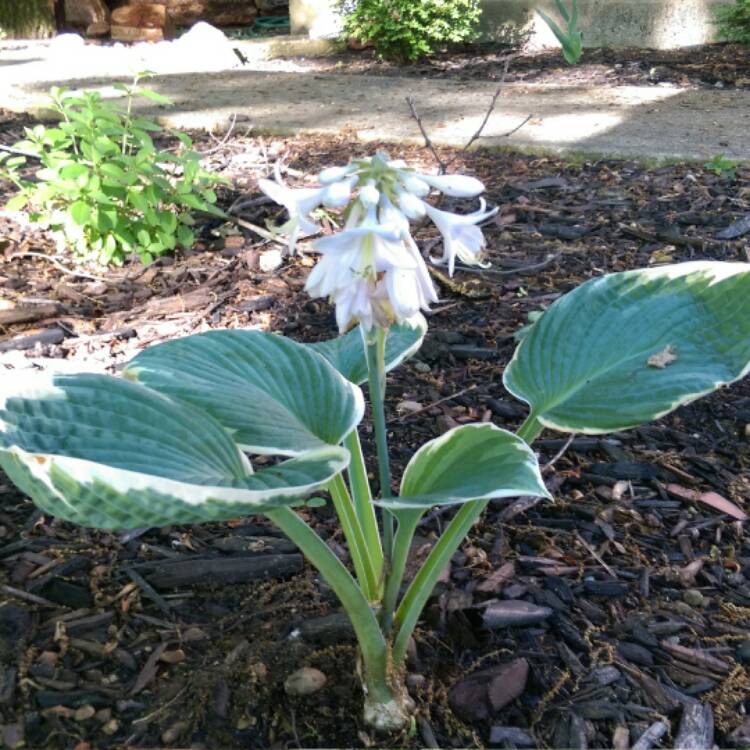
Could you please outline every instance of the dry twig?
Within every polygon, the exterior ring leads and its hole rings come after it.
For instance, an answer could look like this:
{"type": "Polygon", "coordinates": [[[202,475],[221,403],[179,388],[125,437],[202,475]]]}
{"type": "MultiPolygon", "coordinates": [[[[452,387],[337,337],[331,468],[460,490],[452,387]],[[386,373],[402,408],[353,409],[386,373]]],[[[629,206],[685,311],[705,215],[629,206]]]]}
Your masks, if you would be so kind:
{"type": "MultiPolygon", "coordinates": [[[[459,156],[464,155],[468,150],[482,135],[496,106],[499,97],[503,90],[510,63],[517,55],[510,55],[505,58],[503,70],[500,80],[491,100],[488,108],[480,125],[464,146],[447,162],[442,159],[436,149],[433,142],[426,129],[412,97],[406,97],[406,101],[410,109],[411,115],[416,122],[425,143],[425,147],[431,152],[438,164],[440,174],[445,174],[449,168],[459,156]]],[[[523,121],[509,131],[499,137],[510,137],[528,122],[533,115],[529,114],[523,121]]]]}

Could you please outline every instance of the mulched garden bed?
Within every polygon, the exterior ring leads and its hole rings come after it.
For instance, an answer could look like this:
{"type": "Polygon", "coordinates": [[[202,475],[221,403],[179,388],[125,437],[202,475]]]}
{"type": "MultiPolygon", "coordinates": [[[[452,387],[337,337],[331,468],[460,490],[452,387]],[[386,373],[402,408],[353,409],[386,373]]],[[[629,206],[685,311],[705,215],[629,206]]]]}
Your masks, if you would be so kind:
{"type": "Polygon", "coordinates": [[[377,59],[371,49],[352,51],[321,58],[295,58],[295,62],[307,68],[327,72],[375,75],[387,75],[493,81],[502,78],[505,59],[510,54],[515,55],[505,81],[511,82],[561,85],[654,85],[668,83],[684,87],[750,88],[750,46],[722,43],[667,50],[634,48],[612,49],[586,49],[580,63],[575,66],[566,65],[558,50],[516,54],[507,47],[495,44],[472,45],[438,54],[417,63],[402,65],[377,59]]]}
{"type": "MultiPolygon", "coordinates": [[[[545,433],[537,444],[554,502],[495,502],[453,560],[418,629],[407,681],[418,708],[414,732],[377,740],[363,729],[352,634],[327,587],[286,540],[260,517],[228,523],[111,534],[85,530],[43,516],[0,475],[0,736],[7,746],[40,748],[185,747],[631,747],[648,729],[655,745],[672,747],[688,723],[706,732],[708,744],[747,746],[750,730],[744,714],[750,703],[750,549],[743,525],[714,509],[717,495],[746,508],[750,495],[750,382],[746,380],[647,427],[605,437],[576,436],[561,456],[566,436],[545,433]],[[287,696],[283,680],[302,665],[318,668],[329,678],[324,688],[306,699],[287,696]]],[[[457,424],[489,419],[514,429],[525,409],[502,391],[501,375],[527,317],[584,280],[608,272],[689,259],[749,260],[745,235],[721,240],[723,230],[750,213],[750,171],[740,168],[732,181],[693,165],[646,169],[634,162],[607,160],[568,163],[555,159],[482,151],[460,156],[453,168],[480,176],[501,213],[487,231],[491,270],[436,277],[442,299],[429,317],[429,334],[419,355],[391,376],[387,408],[397,477],[416,446],[457,424]]],[[[272,247],[244,229],[207,222],[193,251],[143,267],[134,265],[81,277],[29,253],[55,253],[45,234],[5,217],[0,224],[0,297],[41,315],[0,330],[0,371],[93,368],[113,372],[148,344],[214,327],[258,326],[306,341],[334,336],[332,309],[302,291],[313,257],[303,254],[266,273],[259,266],[272,247]]],[[[242,216],[257,225],[279,216],[278,208],[259,198],[256,182],[281,157],[294,169],[290,180],[373,148],[342,139],[259,139],[237,136],[221,143],[196,135],[198,145],[239,188],[222,196],[225,208],[242,196],[251,202],[242,216]]],[[[302,511],[337,551],[346,554],[328,506],[302,511]]],[[[423,556],[452,511],[428,514],[413,554],[423,556]]],[[[390,147],[392,154],[429,167],[431,158],[423,149],[390,147]]],[[[19,120],[0,117],[0,142],[17,138],[19,120]]],[[[425,253],[439,248],[431,226],[416,234],[425,253]]]]}

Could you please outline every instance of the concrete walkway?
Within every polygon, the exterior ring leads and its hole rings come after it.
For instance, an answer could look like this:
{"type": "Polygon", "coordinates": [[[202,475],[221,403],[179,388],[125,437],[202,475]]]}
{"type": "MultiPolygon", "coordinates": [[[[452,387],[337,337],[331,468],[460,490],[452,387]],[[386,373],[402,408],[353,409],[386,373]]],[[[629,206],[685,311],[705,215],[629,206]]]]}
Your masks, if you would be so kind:
{"type": "MultiPolygon", "coordinates": [[[[187,128],[225,129],[233,114],[245,128],[275,134],[349,132],[359,139],[420,143],[421,138],[404,99],[412,96],[435,143],[462,146],[480,124],[496,86],[488,82],[309,73],[291,61],[262,60],[256,55],[244,68],[228,58],[220,59],[196,51],[188,60],[172,60],[149,85],[173,99],[172,109],[144,107],[166,124],[187,128]],[[213,66],[213,72],[191,72],[190,67],[213,66]]],[[[490,146],[509,146],[568,153],[705,160],[719,154],[738,160],[750,160],[750,91],[682,89],[673,85],[600,87],[509,84],[501,97],[479,144],[490,146]],[[529,115],[533,115],[526,125],[509,137],[503,136],[529,115]]],[[[50,44],[0,44],[0,107],[18,111],[37,111],[51,85],[99,88],[113,96],[112,83],[127,78],[134,62],[121,49],[116,56],[112,48],[96,48],[97,60],[76,54],[75,60],[61,58],[59,50],[50,54],[50,44]],[[101,74],[95,78],[89,76],[93,69],[101,74]]],[[[234,44],[250,54],[256,49],[241,42],[234,44]]]]}

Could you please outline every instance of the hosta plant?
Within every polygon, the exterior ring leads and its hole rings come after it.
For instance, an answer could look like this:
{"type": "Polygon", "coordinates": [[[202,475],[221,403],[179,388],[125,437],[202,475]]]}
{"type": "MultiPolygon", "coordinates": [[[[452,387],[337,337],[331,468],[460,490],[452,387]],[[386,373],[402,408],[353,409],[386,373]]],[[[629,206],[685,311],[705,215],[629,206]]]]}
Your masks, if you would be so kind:
{"type": "Polygon", "coordinates": [[[190,138],[183,133],[173,132],[181,146],[173,152],[160,150],[152,138],[164,129],[150,119],[134,114],[132,106],[135,97],[144,97],[162,104],[170,104],[167,98],[139,84],[141,76],[136,76],[132,85],[115,84],[125,95],[125,107],[103,100],[99,92],[85,91],[78,93],[55,87],[51,90],[50,105],[61,120],[53,127],[38,125],[26,129],[24,139],[15,145],[15,153],[0,152],[0,178],[12,182],[19,190],[5,206],[12,210],[28,209],[31,220],[52,232],[61,250],[68,248],[81,259],[120,265],[128,256],[137,255],[144,264],[180,246],[189,248],[194,242],[193,226],[196,211],[224,216],[215,206],[216,198],[213,188],[220,180],[201,167],[199,154],[193,150],[190,138]],[[38,166],[32,178],[26,177],[21,170],[26,164],[38,166]]]}
{"type": "Polygon", "coordinates": [[[391,479],[383,404],[386,373],[417,352],[427,329],[420,312],[437,296],[410,233],[409,217],[430,216],[444,235],[444,263],[479,263],[484,242],[477,223],[488,211],[459,216],[434,208],[428,201],[431,188],[466,197],[481,192],[481,183],[469,177],[424,175],[381,155],[322,172],[320,188],[296,190],[272,181],[262,185],[292,212],[286,228],[298,234],[315,226],[309,214],[322,204],[343,211],[344,230],[316,242],[323,257],[308,279],[309,292],[334,300],[341,336],[311,345],[256,330],[215,330],[156,345],[140,353],[118,378],[95,374],[4,377],[0,383],[0,464],[10,479],[44,511],[85,526],[118,529],[225,520],[248,514],[263,514],[295,542],[336,593],[354,626],[359,645],[365,719],[374,729],[399,730],[410,720],[404,684],[406,649],[422,611],[443,570],[491,499],[548,495],[532,446],[542,429],[597,434],[627,429],[657,418],[746,374],[750,365],[750,263],[696,262],[612,274],[592,279],[557,300],[528,329],[502,376],[506,389],[529,406],[528,416],[516,433],[490,423],[461,425],[425,443],[411,457],[396,488],[391,479]],[[324,489],[329,492],[352,558],[348,568],[307,521],[306,498],[324,489]],[[407,557],[420,518],[434,505],[456,506],[451,520],[412,580],[405,579],[407,557]],[[358,431],[363,417],[363,383],[368,386],[380,479],[376,493],[370,485],[358,431]],[[253,469],[253,455],[278,457],[253,469]]]}

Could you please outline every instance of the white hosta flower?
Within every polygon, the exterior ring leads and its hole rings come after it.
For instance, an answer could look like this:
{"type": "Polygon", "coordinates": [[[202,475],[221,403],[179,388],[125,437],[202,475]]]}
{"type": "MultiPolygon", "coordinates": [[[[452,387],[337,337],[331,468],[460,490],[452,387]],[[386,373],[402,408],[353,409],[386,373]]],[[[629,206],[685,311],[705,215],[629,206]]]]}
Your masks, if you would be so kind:
{"type": "Polygon", "coordinates": [[[459,174],[441,175],[431,175],[419,174],[417,179],[420,179],[431,187],[450,197],[467,198],[475,197],[484,192],[485,188],[482,182],[473,177],[459,174]]]}
{"type": "Polygon", "coordinates": [[[470,214],[463,215],[442,211],[424,202],[426,213],[436,226],[443,237],[443,255],[439,262],[448,265],[449,275],[453,275],[457,258],[467,265],[476,265],[483,266],[481,258],[486,242],[481,230],[477,225],[496,214],[497,208],[486,210],[486,202],[480,198],[480,209],[470,214]]]}
{"type": "Polygon", "coordinates": [[[314,246],[323,256],[311,273],[306,284],[307,292],[314,297],[330,297],[336,306],[336,317],[339,328],[342,333],[358,320],[366,331],[374,326],[387,327],[395,321],[401,322],[412,317],[438,299],[423,260],[410,237],[404,240],[402,228],[394,224],[377,223],[374,207],[360,223],[361,213],[354,209],[344,232],[319,239],[314,246]]]}
{"type": "Polygon", "coordinates": [[[374,180],[370,180],[367,184],[362,187],[359,192],[359,198],[363,206],[369,208],[377,206],[380,199],[380,193],[375,184],[374,180]]]}
{"type": "Polygon", "coordinates": [[[353,172],[358,168],[353,163],[346,166],[338,166],[326,168],[319,173],[318,180],[322,185],[329,185],[339,181],[349,176],[353,172]]]}
{"type": "Polygon", "coordinates": [[[399,206],[404,215],[410,219],[418,219],[424,216],[426,211],[424,202],[413,194],[405,191],[399,191],[398,196],[399,206]]]}
{"type": "Polygon", "coordinates": [[[352,189],[356,178],[350,178],[331,183],[327,187],[323,195],[323,204],[329,208],[341,208],[348,204],[351,198],[352,189]]]}
{"type": "Polygon", "coordinates": [[[283,181],[277,164],[276,173],[276,180],[260,179],[258,183],[261,190],[269,197],[277,203],[285,207],[289,214],[289,220],[278,229],[280,233],[288,234],[288,247],[290,256],[295,253],[297,241],[301,233],[306,235],[318,233],[321,229],[315,222],[310,219],[309,214],[323,203],[328,188],[290,188],[283,181]]]}
{"type": "Polygon", "coordinates": [[[403,181],[402,182],[407,191],[413,195],[420,198],[427,196],[430,191],[430,186],[423,179],[413,174],[408,173],[400,175],[403,181]]]}

